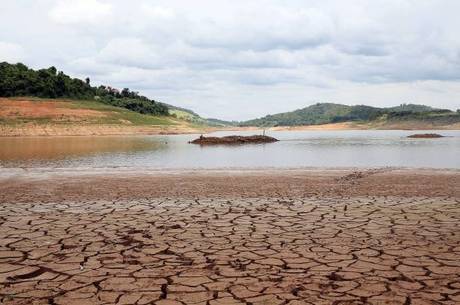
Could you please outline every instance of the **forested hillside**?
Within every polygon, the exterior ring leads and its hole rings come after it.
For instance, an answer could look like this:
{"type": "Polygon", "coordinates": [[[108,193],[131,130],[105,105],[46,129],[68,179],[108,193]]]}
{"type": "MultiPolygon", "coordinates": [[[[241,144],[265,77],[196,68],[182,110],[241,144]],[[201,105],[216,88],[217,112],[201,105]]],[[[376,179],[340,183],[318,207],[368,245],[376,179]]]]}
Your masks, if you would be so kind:
{"type": "Polygon", "coordinates": [[[345,122],[353,121],[358,122],[389,121],[420,120],[432,122],[437,121],[448,124],[460,122],[460,114],[447,109],[438,109],[423,105],[403,104],[399,106],[387,108],[381,108],[362,105],[352,106],[329,103],[318,103],[308,107],[289,112],[270,115],[257,119],[246,121],[239,124],[242,126],[288,126],[311,125],[345,122]]]}
{"type": "Polygon", "coordinates": [[[125,108],[143,114],[164,115],[168,115],[168,106],[150,99],[126,88],[120,90],[107,86],[92,87],[90,83],[90,79],[86,78],[84,81],[76,78],[72,78],[53,67],[46,69],[34,70],[21,63],[12,64],[3,61],[0,65],[0,97],[27,96],[31,96],[45,98],[62,98],[86,100],[96,100],[114,106],[125,108]]]}

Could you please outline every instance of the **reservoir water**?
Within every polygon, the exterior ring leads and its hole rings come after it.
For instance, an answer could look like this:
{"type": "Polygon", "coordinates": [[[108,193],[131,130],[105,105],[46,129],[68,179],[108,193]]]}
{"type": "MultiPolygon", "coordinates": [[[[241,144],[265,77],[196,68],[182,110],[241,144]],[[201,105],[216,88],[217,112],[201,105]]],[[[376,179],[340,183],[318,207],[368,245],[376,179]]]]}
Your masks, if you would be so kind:
{"type": "MultiPolygon", "coordinates": [[[[265,144],[226,146],[200,146],[187,143],[199,135],[116,136],[98,137],[36,137],[0,138],[0,167],[5,168],[21,167],[26,168],[42,167],[57,168],[92,168],[121,167],[151,169],[273,168],[326,167],[379,167],[392,166],[397,167],[460,168],[460,131],[392,131],[370,130],[368,131],[271,131],[266,134],[279,138],[280,142],[265,144]],[[447,137],[435,139],[408,139],[407,135],[424,132],[441,134],[447,137]]],[[[210,134],[217,136],[232,134],[260,134],[259,130],[245,132],[217,132],[210,134]]]]}

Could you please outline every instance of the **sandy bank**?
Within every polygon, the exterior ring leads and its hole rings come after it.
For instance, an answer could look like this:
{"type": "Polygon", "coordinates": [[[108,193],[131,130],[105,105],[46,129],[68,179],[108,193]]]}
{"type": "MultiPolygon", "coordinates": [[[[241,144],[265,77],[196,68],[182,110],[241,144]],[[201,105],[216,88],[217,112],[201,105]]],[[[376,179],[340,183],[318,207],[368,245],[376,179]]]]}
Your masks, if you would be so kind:
{"type": "Polygon", "coordinates": [[[146,135],[169,134],[187,134],[208,132],[213,129],[208,128],[193,128],[189,126],[135,126],[113,125],[80,125],[76,124],[70,125],[48,124],[8,125],[0,124],[0,136],[7,136],[11,137],[24,136],[97,136],[120,135],[146,135]]]}
{"type": "MultiPolygon", "coordinates": [[[[264,129],[260,127],[200,127],[195,128],[187,125],[169,126],[140,126],[118,125],[108,125],[50,124],[26,124],[10,125],[0,124],[0,136],[12,137],[25,136],[97,136],[120,135],[146,135],[169,134],[198,134],[209,133],[215,131],[260,131],[264,129]]],[[[444,126],[395,124],[375,127],[363,124],[347,123],[332,124],[301,126],[283,126],[266,128],[266,130],[279,131],[292,131],[349,130],[370,130],[374,129],[389,130],[460,130],[460,124],[456,124],[444,126]]]]}

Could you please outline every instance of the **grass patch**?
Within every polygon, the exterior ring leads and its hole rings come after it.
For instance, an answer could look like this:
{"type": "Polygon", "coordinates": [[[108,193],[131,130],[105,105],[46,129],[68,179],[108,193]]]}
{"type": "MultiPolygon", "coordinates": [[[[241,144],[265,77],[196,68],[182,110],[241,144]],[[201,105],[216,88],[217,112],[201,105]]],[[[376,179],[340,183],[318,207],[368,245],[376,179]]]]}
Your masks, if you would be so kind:
{"type": "Polygon", "coordinates": [[[94,123],[99,124],[121,124],[144,125],[177,125],[178,123],[173,118],[166,116],[157,116],[137,113],[126,109],[109,105],[95,101],[69,101],[69,108],[80,109],[85,109],[98,111],[103,112],[106,116],[97,118],[93,118],[94,123]]]}

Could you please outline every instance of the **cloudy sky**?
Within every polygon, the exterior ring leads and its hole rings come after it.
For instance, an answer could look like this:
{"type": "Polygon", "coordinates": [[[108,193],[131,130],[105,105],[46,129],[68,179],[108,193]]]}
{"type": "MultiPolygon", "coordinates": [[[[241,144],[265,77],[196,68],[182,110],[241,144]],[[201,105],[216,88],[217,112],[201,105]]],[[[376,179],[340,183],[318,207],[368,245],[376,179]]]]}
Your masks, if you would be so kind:
{"type": "Polygon", "coordinates": [[[154,99],[192,109],[204,116],[240,120],[304,107],[317,102],[330,102],[381,106],[405,103],[419,103],[455,109],[460,107],[460,0],[325,0],[319,1],[297,0],[230,0],[226,1],[214,0],[130,0],[0,0],[0,61],[22,62],[34,68],[54,66],[75,77],[90,77],[93,84],[106,84],[121,88],[128,87],[154,99]]]}

